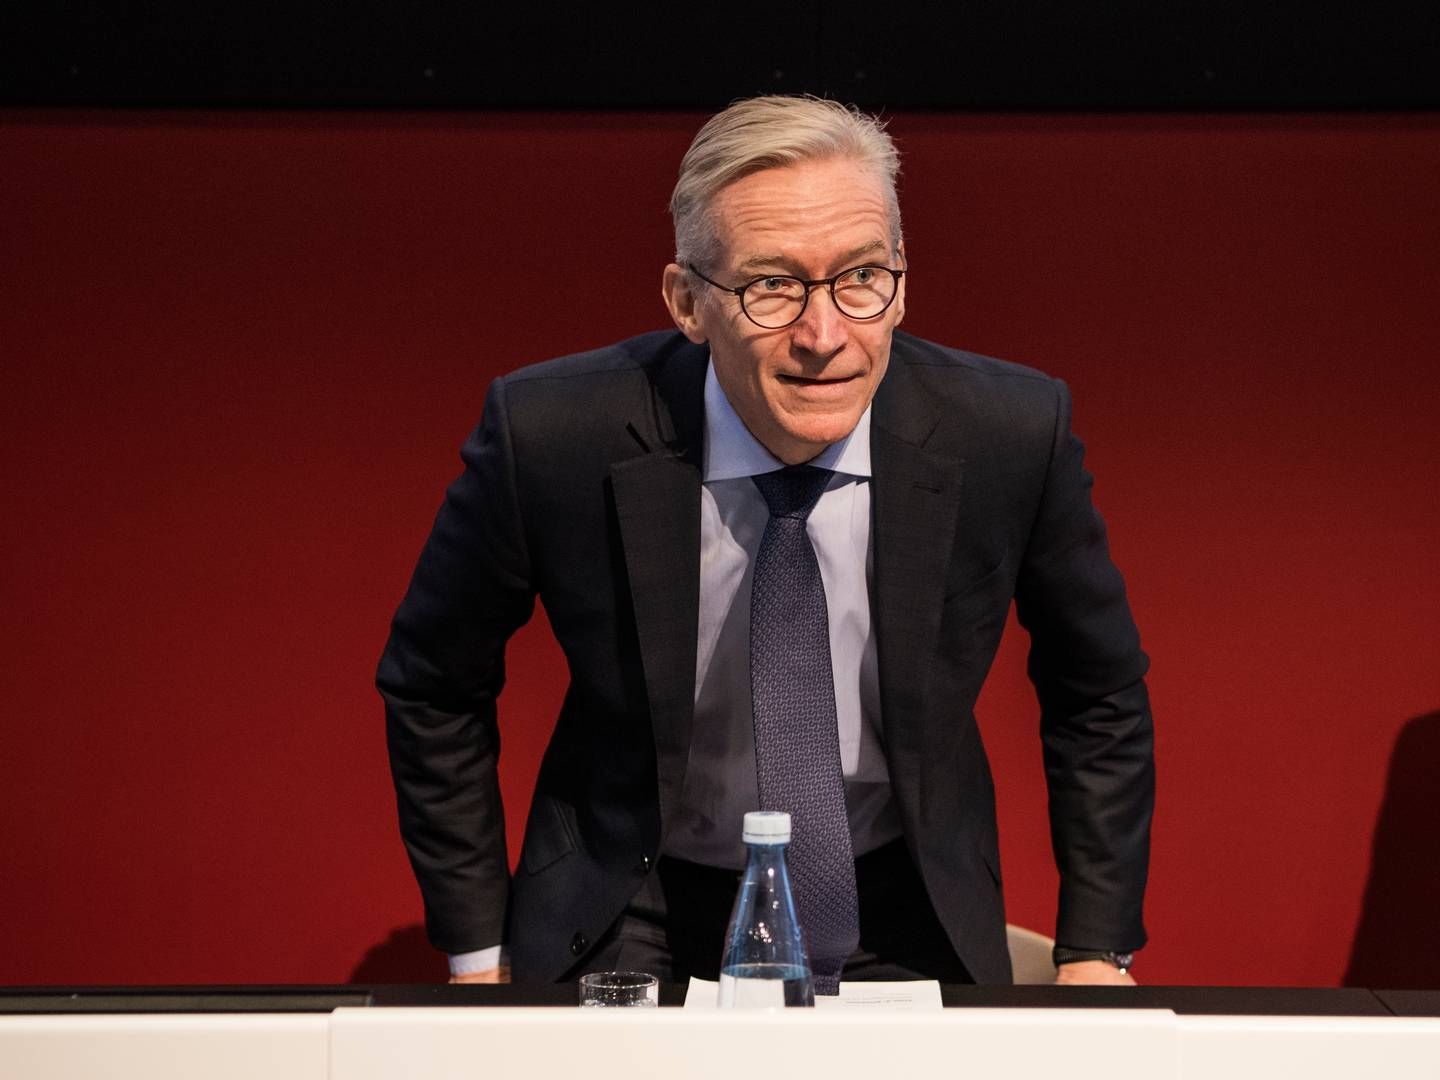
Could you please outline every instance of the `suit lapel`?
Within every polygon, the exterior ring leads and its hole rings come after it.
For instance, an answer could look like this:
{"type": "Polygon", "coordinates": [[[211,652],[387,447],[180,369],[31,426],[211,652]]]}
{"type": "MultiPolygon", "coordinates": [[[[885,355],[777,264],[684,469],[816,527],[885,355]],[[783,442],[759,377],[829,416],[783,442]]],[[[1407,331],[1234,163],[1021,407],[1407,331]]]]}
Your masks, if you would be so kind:
{"type": "MultiPolygon", "coordinates": [[[[693,722],[699,591],[699,514],[703,429],[704,350],[684,345],[657,367],[652,377],[653,412],[630,419],[631,433],[649,452],[612,466],[611,480],[656,749],[662,823],[670,819],[683,782],[693,722]]],[[[962,471],[955,458],[925,449],[941,418],[904,363],[903,344],[898,338],[890,369],[877,394],[872,417],[874,596],[882,713],[891,768],[917,768],[927,707],[928,675],[938,641],[948,565],[955,545],[962,471]]]]}
{"type": "Polygon", "coordinates": [[[630,419],[630,431],[650,453],[612,465],[611,482],[657,755],[661,822],[669,821],[683,782],[693,719],[699,591],[701,453],[705,359],[703,351],[684,346],[656,369],[652,381],[654,413],[630,419]]]}
{"type": "Polygon", "coordinates": [[[876,396],[872,420],[874,595],[882,716],[891,767],[907,768],[922,751],[922,719],[926,716],[929,675],[939,635],[948,563],[951,557],[960,502],[961,469],[952,457],[937,455],[924,447],[940,420],[926,396],[917,391],[901,357],[892,355],[891,367],[876,396]]]}

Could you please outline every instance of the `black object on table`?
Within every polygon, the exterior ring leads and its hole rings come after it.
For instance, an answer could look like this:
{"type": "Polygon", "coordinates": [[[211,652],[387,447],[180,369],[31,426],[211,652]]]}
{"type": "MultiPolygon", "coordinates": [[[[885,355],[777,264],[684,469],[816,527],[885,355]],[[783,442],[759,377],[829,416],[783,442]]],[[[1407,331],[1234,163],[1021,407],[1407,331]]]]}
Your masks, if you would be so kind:
{"type": "MultiPolygon", "coordinates": [[[[0,988],[0,1014],[308,1012],[323,1013],[341,1007],[576,1006],[576,986],[568,984],[461,985],[435,984],[310,986],[26,987],[0,988]]],[[[1168,1008],[1181,1015],[1370,1016],[1440,1017],[1440,990],[1371,990],[1359,988],[1191,987],[1147,986],[1134,987],[976,986],[943,985],[941,998],[947,1008],[1168,1008]]],[[[676,982],[660,985],[661,1006],[683,1005],[686,987],[676,982]]]]}

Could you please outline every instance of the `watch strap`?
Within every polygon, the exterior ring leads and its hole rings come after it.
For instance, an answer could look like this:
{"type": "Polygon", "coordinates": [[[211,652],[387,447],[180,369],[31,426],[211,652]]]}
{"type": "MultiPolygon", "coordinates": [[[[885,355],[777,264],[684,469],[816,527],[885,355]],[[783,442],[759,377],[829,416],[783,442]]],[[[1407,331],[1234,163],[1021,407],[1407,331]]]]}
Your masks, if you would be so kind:
{"type": "Polygon", "coordinates": [[[1133,962],[1133,953],[1108,950],[1097,950],[1075,949],[1057,945],[1052,950],[1052,961],[1056,967],[1069,963],[1096,960],[1102,961],[1116,968],[1122,973],[1127,973],[1133,962]]]}

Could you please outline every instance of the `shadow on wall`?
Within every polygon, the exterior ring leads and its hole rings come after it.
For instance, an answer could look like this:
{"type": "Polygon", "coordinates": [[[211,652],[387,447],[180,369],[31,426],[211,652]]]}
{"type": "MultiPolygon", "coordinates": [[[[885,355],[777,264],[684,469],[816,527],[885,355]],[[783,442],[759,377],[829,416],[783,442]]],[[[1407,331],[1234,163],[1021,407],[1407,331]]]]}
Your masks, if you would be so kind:
{"type": "Polygon", "coordinates": [[[354,984],[443,983],[448,981],[448,964],[444,955],[431,946],[426,937],[423,925],[415,924],[394,929],[385,940],[369,948],[351,973],[348,982],[354,984]]]}
{"type": "Polygon", "coordinates": [[[1374,836],[1370,872],[1344,983],[1348,986],[1403,989],[1440,987],[1440,710],[1410,720],[1403,727],[1392,753],[1386,787],[1374,836]]]}

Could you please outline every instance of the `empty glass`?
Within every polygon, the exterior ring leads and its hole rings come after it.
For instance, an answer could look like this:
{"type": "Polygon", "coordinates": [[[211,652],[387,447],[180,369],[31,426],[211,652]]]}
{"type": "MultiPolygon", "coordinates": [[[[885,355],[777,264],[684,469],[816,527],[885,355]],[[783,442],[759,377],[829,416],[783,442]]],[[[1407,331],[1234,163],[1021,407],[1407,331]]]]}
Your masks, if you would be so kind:
{"type": "Polygon", "coordinates": [[[639,972],[600,972],[583,975],[579,981],[579,1004],[583,1007],[623,1006],[630,1007],[658,1007],[658,981],[655,976],[639,972]]]}

